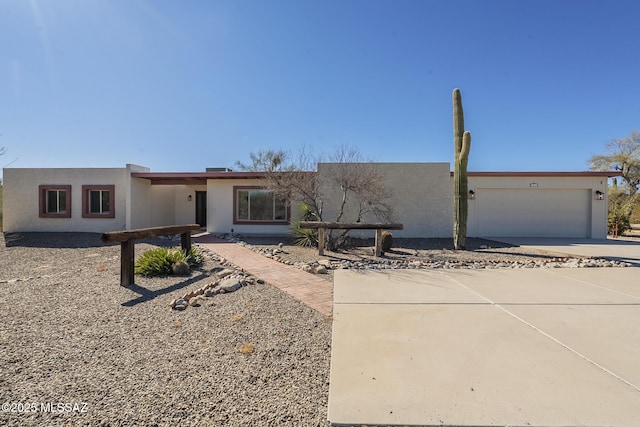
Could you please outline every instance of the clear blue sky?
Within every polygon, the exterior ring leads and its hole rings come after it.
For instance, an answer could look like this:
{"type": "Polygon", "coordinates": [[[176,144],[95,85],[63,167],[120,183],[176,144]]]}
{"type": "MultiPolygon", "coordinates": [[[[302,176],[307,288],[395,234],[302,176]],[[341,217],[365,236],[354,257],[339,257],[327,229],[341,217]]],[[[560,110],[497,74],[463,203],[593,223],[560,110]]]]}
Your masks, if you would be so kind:
{"type": "Polygon", "coordinates": [[[126,163],[142,164],[156,171],[202,171],[209,166],[233,166],[237,160],[248,161],[248,153],[271,148],[293,149],[302,144],[324,153],[340,145],[353,145],[375,161],[414,162],[453,161],[451,91],[461,87],[467,127],[473,134],[469,170],[587,170],[589,156],[603,151],[610,137],[623,137],[640,127],[640,1],[628,1],[425,1],[340,0],[296,1],[0,0],[0,144],[9,150],[0,159],[0,167],[12,162],[10,167],[122,167],[126,163]]]}

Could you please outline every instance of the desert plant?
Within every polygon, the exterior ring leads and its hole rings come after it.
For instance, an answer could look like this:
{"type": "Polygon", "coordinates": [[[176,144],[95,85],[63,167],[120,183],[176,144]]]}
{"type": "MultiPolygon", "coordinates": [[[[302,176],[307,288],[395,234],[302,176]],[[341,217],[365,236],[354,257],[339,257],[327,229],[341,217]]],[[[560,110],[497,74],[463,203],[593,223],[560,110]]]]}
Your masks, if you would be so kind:
{"type": "Polygon", "coordinates": [[[317,230],[313,229],[300,228],[299,220],[292,220],[290,233],[292,238],[293,243],[298,246],[309,247],[318,247],[318,239],[317,230]]]}
{"type": "Polygon", "coordinates": [[[631,229],[630,221],[629,217],[623,209],[617,207],[609,210],[611,211],[608,214],[608,233],[613,235],[616,231],[618,235],[622,235],[625,232],[631,229]]]}
{"type": "Polygon", "coordinates": [[[297,213],[298,211],[297,219],[291,220],[291,229],[290,233],[294,244],[298,246],[309,247],[318,247],[318,235],[317,230],[300,228],[299,221],[312,221],[317,220],[317,217],[309,205],[305,203],[300,203],[297,207],[297,213]]]}
{"type": "Polygon", "coordinates": [[[393,237],[391,232],[387,231],[383,231],[381,237],[381,250],[385,252],[390,251],[393,245],[393,237]]]}
{"type": "Polygon", "coordinates": [[[179,263],[185,263],[190,266],[197,266],[203,264],[203,257],[201,251],[193,247],[187,252],[177,248],[171,248],[159,247],[145,251],[135,263],[135,273],[145,276],[149,276],[168,275],[173,273],[173,266],[179,263]]]}
{"type": "Polygon", "coordinates": [[[454,145],[454,217],[453,236],[455,249],[465,249],[465,244],[467,227],[468,205],[467,195],[468,189],[467,167],[471,141],[471,136],[470,132],[464,130],[464,116],[460,91],[457,87],[453,92],[454,145]]]}

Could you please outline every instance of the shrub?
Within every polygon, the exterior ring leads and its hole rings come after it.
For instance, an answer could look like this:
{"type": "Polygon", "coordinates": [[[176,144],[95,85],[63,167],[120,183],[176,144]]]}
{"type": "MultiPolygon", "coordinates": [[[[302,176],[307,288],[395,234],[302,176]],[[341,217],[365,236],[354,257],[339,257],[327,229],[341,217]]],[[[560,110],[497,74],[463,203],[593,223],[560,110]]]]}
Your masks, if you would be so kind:
{"type": "Polygon", "coordinates": [[[294,244],[298,246],[309,247],[318,247],[318,241],[317,230],[311,229],[300,228],[299,221],[295,220],[291,220],[291,233],[292,239],[294,244]]]}
{"type": "Polygon", "coordinates": [[[306,229],[300,228],[299,221],[312,221],[317,220],[317,217],[308,204],[302,203],[297,206],[298,217],[299,218],[291,221],[291,234],[293,242],[296,246],[311,247],[317,247],[318,243],[317,230],[313,229],[306,229]]]}
{"type": "Polygon", "coordinates": [[[610,210],[608,217],[608,233],[613,235],[617,224],[617,231],[618,235],[622,235],[627,230],[631,229],[630,221],[629,217],[626,213],[622,208],[615,208],[610,210]]]}
{"type": "Polygon", "coordinates": [[[390,251],[393,245],[393,238],[392,234],[388,231],[384,231],[382,232],[381,241],[381,250],[385,252],[390,251]]]}
{"type": "Polygon", "coordinates": [[[145,276],[150,276],[169,275],[173,273],[173,267],[176,263],[183,262],[187,263],[190,267],[202,265],[204,259],[200,250],[193,247],[187,252],[177,248],[171,248],[159,247],[145,251],[135,263],[135,273],[145,276]]]}

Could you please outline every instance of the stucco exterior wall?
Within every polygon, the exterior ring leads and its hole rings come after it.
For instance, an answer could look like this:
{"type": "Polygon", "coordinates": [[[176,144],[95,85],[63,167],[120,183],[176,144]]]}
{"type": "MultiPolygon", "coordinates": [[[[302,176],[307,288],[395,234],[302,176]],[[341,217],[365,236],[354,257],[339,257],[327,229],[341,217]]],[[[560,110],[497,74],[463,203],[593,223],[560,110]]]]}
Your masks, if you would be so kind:
{"type": "Polygon", "coordinates": [[[70,232],[103,232],[124,229],[127,215],[126,202],[128,191],[128,177],[126,168],[58,168],[54,169],[32,168],[4,168],[3,216],[3,228],[5,232],[49,232],[53,231],[70,232]],[[115,218],[82,218],[82,185],[115,185],[115,191],[115,218]],[[71,185],[71,218],[41,218],[39,214],[39,185],[71,185]]]}
{"type": "MultiPolygon", "coordinates": [[[[585,216],[590,216],[591,227],[589,237],[597,239],[605,239],[607,235],[607,203],[608,181],[606,177],[574,177],[552,176],[531,176],[523,177],[485,176],[477,177],[469,177],[469,190],[473,190],[480,198],[483,189],[524,189],[532,191],[542,191],[546,189],[569,190],[588,190],[591,194],[589,211],[585,212],[585,216]],[[601,191],[604,195],[604,200],[595,200],[595,191],[601,191]]],[[[476,209],[478,202],[478,198],[469,201],[469,210],[467,236],[476,236],[477,217],[478,213],[476,209]]],[[[549,216],[543,219],[551,223],[557,219],[553,217],[553,200],[549,200],[549,216]]],[[[453,188],[453,179],[451,178],[451,188],[453,188]]]]}
{"type": "Polygon", "coordinates": [[[273,235],[285,235],[289,233],[289,225],[267,225],[258,223],[254,224],[234,224],[233,197],[233,186],[264,186],[264,181],[257,179],[234,179],[212,180],[207,180],[207,231],[217,233],[236,233],[248,235],[254,234],[273,235]]]}
{"type": "Polygon", "coordinates": [[[174,212],[176,224],[194,224],[196,221],[196,191],[207,191],[206,185],[199,186],[189,185],[183,185],[179,186],[175,186],[175,195],[174,204],[175,208],[174,212]],[[191,200],[189,200],[189,196],[191,196],[191,200]]]}
{"type": "MultiPolygon", "coordinates": [[[[375,163],[374,167],[384,176],[384,185],[391,195],[390,202],[394,210],[393,221],[404,224],[404,230],[395,230],[391,233],[396,237],[420,238],[437,237],[450,237],[452,233],[452,217],[453,201],[450,176],[450,164],[444,163],[375,163]]],[[[319,163],[318,168],[318,178],[321,183],[324,200],[324,208],[323,217],[324,221],[335,221],[341,201],[341,193],[339,188],[329,186],[331,174],[335,174],[340,165],[335,163],[319,163]]],[[[347,207],[347,215],[342,222],[351,222],[355,220],[355,206],[351,202],[347,207]]],[[[366,232],[352,232],[352,235],[372,237],[372,231],[366,232]]],[[[378,222],[374,217],[364,218],[364,222],[378,222]]]]}

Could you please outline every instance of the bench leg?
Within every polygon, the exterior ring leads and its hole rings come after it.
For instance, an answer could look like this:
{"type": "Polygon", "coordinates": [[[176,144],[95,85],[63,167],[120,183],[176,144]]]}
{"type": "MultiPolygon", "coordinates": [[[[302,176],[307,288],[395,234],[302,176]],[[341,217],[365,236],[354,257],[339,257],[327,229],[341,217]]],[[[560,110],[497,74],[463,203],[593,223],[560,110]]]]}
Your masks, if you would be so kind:
{"type": "Polygon", "coordinates": [[[382,240],[382,229],[376,229],[375,240],[375,256],[379,258],[382,254],[382,250],[381,246],[382,240]]]}
{"type": "Polygon", "coordinates": [[[186,232],[181,234],[181,242],[182,250],[186,252],[190,251],[191,247],[191,234],[190,232],[186,232]]]}
{"type": "Polygon", "coordinates": [[[135,253],[134,240],[132,239],[121,243],[121,286],[128,286],[134,284],[134,263],[135,253]]]}
{"type": "Polygon", "coordinates": [[[325,245],[324,228],[318,228],[318,252],[319,256],[323,256],[324,254],[325,245]]]}

